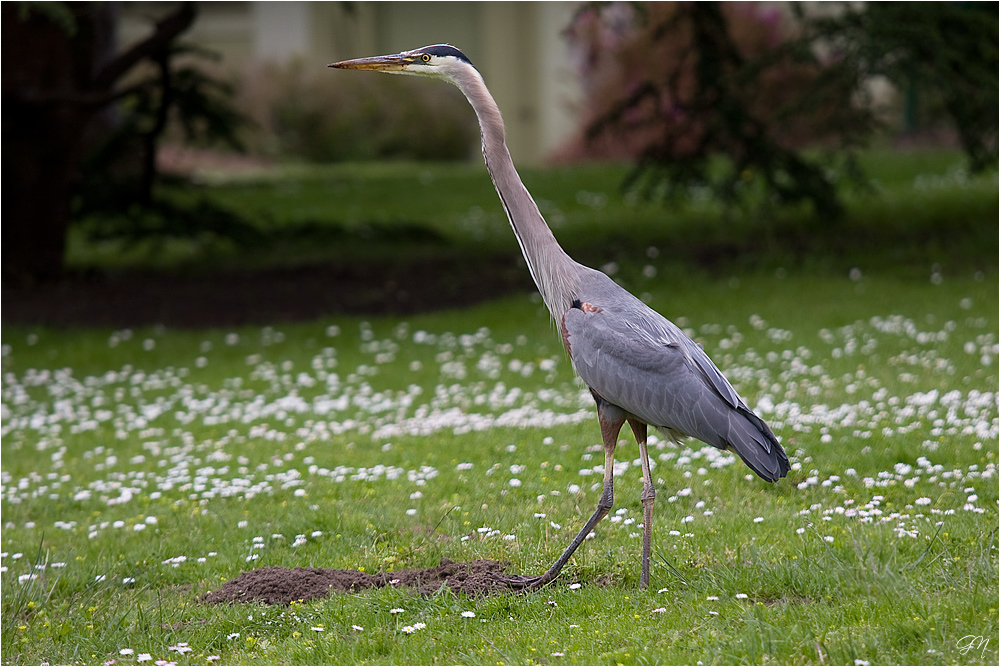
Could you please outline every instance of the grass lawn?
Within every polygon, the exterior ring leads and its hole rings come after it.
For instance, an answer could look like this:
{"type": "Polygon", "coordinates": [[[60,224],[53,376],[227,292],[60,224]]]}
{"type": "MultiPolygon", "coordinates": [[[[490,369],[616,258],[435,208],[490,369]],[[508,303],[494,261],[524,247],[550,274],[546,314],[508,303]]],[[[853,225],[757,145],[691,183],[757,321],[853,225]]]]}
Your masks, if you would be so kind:
{"type": "MultiPolygon", "coordinates": [[[[790,263],[781,244],[757,265],[709,275],[677,267],[666,240],[637,204],[637,223],[601,239],[635,238],[618,246],[616,277],[696,338],[783,442],[794,469],[774,486],[757,479],[736,457],[691,440],[678,447],[659,438],[651,447],[657,491],[651,588],[639,590],[641,474],[631,436],[618,449],[614,508],[553,584],[538,592],[472,600],[446,591],[425,599],[397,589],[368,590],[285,607],[202,605],[195,598],[250,568],[272,565],[387,570],[485,558],[509,561],[513,573],[538,574],[552,562],[590,515],[599,499],[603,460],[593,401],[577,380],[539,298],[525,295],[462,310],[399,318],[348,318],[227,330],[2,328],[2,661],[7,664],[210,664],[468,664],[800,663],[821,664],[996,664],[998,660],[998,328],[995,226],[978,238],[994,239],[964,265],[955,261],[970,241],[863,248],[845,245],[828,264],[813,250],[809,260],[790,263]]],[[[935,230],[949,210],[996,210],[996,185],[938,185],[922,200],[911,174],[885,186],[901,209],[935,230]]],[[[581,254],[609,261],[589,236],[611,204],[598,205],[606,173],[594,167],[592,180],[564,184],[577,203],[539,203],[581,254]]],[[[448,226],[489,199],[443,191],[435,199],[469,198],[441,214],[439,236],[458,248],[501,244],[494,208],[466,227],[448,226]]],[[[415,224],[434,216],[430,193],[444,177],[462,179],[465,169],[434,168],[430,184],[414,173],[415,224]]],[[[897,239],[891,205],[869,205],[866,220],[884,220],[871,238],[897,239]]],[[[243,202],[254,210],[289,211],[247,185],[243,202]]],[[[302,214],[348,221],[349,204],[302,214]]],[[[316,175],[283,186],[308,190],[316,175]]],[[[213,196],[237,197],[230,182],[213,196]]],[[[386,225],[401,224],[400,214],[386,212],[386,225]]],[[[377,202],[361,200],[356,211],[369,211],[377,202]]],[[[694,235],[683,219],[674,230],[694,235]]]]}
{"type": "MultiPolygon", "coordinates": [[[[950,272],[996,268],[998,194],[996,172],[972,177],[965,170],[963,156],[955,151],[929,150],[905,153],[872,151],[861,160],[871,180],[867,188],[844,188],[846,215],[834,224],[800,211],[778,211],[762,216],[721,208],[714,200],[693,200],[666,205],[644,201],[621,190],[630,168],[624,165],[589,165],[552,169],[521,169],[523,179],[561,243],[578,260],[596,267],[613,260],[624,269],[643,270],[641,260],[651,246],[661,253],[660,269],[686,274],[696,270],[715,277],[751,271],[801,268],[840,275],[856,265],[867,271],[886,269],[927,277],[935,264],[950,272]]],[[[195,241],[160,239],[125,248],[120,242],[89,242],[72,233],[66,261],[73,267],[123,269],[157,266],[194,271],[301,264],[313,261],[362,262],[401,262],[417,257],[461,257],[519,253],[485,167],[480,164],[377,163],[278,168],[239,175],[205,172],[201,189],[165,190],[180,201],[201,195],[269,234],[264,245],[246,248],[208,235],[195,241]]]]}

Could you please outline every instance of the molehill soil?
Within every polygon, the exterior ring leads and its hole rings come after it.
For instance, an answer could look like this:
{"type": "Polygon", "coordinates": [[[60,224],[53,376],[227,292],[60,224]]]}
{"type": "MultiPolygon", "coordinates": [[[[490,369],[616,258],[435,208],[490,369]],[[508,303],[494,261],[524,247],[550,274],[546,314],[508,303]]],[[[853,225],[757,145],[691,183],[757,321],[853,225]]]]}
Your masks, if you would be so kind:
{"type": "Polygon", "coordinates": [[[475,597],[508,593],[514,590],[495,577],[505,572],[509,563],[492,560],[476,560],[469,562],[455,562],[443,557],[439,565],[423,569],[408,569],[370,574],[355,570],[298,567],[292,568],[269,566],[247,571],[227,582],[220,589],[202,595],[198,600],[208,604],[260,602],[271,605],[287,605],[294,602],[323,598],[331,594],[390,586],[409,589],[419,595],[430,595],[446,585],[450,590],[475,597]]]}

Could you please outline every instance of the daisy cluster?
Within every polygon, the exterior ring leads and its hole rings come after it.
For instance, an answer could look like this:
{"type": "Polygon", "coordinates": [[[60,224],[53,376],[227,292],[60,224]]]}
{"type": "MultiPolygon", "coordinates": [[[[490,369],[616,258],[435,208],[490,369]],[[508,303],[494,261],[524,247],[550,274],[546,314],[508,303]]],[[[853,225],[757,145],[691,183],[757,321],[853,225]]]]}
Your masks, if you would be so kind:
{"type": "MultiPolygon", "coordinates": [[[[107,666],[121,664],[143,663],[160,667],[172,667],[178,664],[177,659],[156,658],[152,652],[142,652],[128,647],[117,650],[119,658],[107,660],[103,664],[107,666]]],[[[167,648],[167,656],[179,657],[195,650],[186,642],[180,642],[167,648]]],[[[209,655],[204,657],[205,662],[210,663],[220,660],[220,655],[209,655]]]]}
{"type": "MultiPolygon", "coordinates": [[[[106,506],[126,505],[139,496],[155,500],[166,494],[182,493],[192,501],[234,497],[247,500],[280,490],[293,490],[299,496],[308,476],[319,476],[335,482],[393,480],[404,478],[420,486],[438,474],[429,465],[409,470],[376,462],[369,466],[320,466],[304,451],[343,433],[376,439],[384,452],[393,447],[389,438],[436,433],[446,429],[458,433],[502,426],[549,426],[591,419],[590,397],[571,381],[556,382],[559,357],[525,361],[512,353],[527,342],[495,344],[484,329],[469,335],[414,333],[409,341],[414,346],[435,348],[442,381],[466,376],[466,365],[478,369],[474,382],[438,384],[429,391],[414,383],[399,391],[375,387],[371,380],[386,365],[393,365],[407,327],[400,325],[394,338],[373,341],[370,327],[361,325],[361,354],[370,358],[342,376],[337,373],[337,349],[328,345],[310,360],[309,369],[295,372],[291,361],[273,362],[256,353],[246,356],[246,375],[224,379],[219,387],[196,381],[189,367],[142,370],[130,364],[98,374],[78,377],[69,369],[27,369],[22,375],[3,374],[2,437],[14,450],[26,445],[49,454],[48,471],[31,470],[15,479],[4,467],[1,492],[4,503],[17,504],[31,500],[96,501],[106,506]],[[241,453],[247,442],[272,443],[290,451],[263,461],[252,461],[241,453]],[[95,473],[86,482],[64,470],[67,453],[78,457],[95,473]],[[509,385],[499,377],[503,375],[523,380],[538,374],[545,384],[535,391],[509,385]],[[222,434],[210,440],[198,439],[196,427],[215,427],[222,434]],[[70,448],[95,439],[122,445],[100,444],[81,452],[70,448]]],[[[115,333],[108,345],[119,346],[132,335],[115,333]]],[[[265,329],[261,340],[280,338],[280,333],[265,329]]],[[[241,342],[235,333],[225,336],[227,346],[241,342]]],[[[421,360],[408,363],[410,372],[421,371],[421,360]]],[[[213,345],[206,340],[199,350],[209,352],[213,345]]],[[[339,335],[338,327],[329,327],[326,335],[339,335]]],[[[13,353],[8,343],[3,350],[8,359],[13,353]]],[[[68,522],[56,526],[65,529],[76,527],[68,522]]],[[[102,523],[88,532],[108,529],[102,523]]]]}
{"type": "MultiPolygon", "coordinates": [[[[157,349],[163,330],[140,342],[129,330],[112,333],[107,345],[134,361],[99,372],[78,375],[72,368],[14,368],[18,346],[4,342],[1,415],[4,453],[0,497],[3,509],[43,503],[66,507],[66,516],[44,527],[28,520],[5,522],[2,573],[37,577],[36,565],[7,554],[27,552],[42,530],[55,530],[82,540],[117,534],[148,535],[161,519],[156,508],[181,499],[202,506],[221,499],[283,494],[302,499],[315,485],[402,482],[412,485],[411,500],[418,501],[441,472],[433,467],[383,464],[376,454],[390,451],[399,440],[444,432],[462,434],[502,427],[549,428],[595,420],[590,392],[571,376],[567,358],[529,345],[525,337],[501,343],[485,328],[469,334],[412,330],[402,322],[380,339],[369,324],[361,323],[357,337],[336,347],[344,332],[335,324],[315,332],[316,352],[304,362],[281,346],[285,334],[267,327],[258,336],[232,333],[199,344],[190,364],[148,368],[133,359],[157,349]],[[335,437],[373,444],[371,460],[362,465],[333,462],[325,444],[335,437]],[[220,379],[210,373],[218,353],[231,358],[239,348],[244,372],[220,379]],[[8,455],[24,449],[43,453],[44,465],[22,471],[8,455]],[[128,518],[96,520],[107,507],[128,518]]],[[[926,534],[950,514],[986,512],[981,499],[995,497],[996,457],[964,456],[964,466],[951,465],[956,447],[984,454],[995,449],[1000,427],[996,396],[997,338],[982,317],[934,324],[891,314],[813,333],[778,328],[754,314],[744,326],[709,324],[695,329],[682,317],[677,324],[700,343],[785,443],[793,462],[791,481],[800,493],[799,534],[836,539],[836,524],[884,524],[905,538],[926,534]],[[919,449],[881,471],[861,465],[881,442],[918,433],[919,449]],[[855,443],[860,463],[840,470],[820,469],[810,454],[846,439],[855,443]],[[882,502],[889,491],[895,495],[891,511],[882,502]]],[[[692,440],[678,445],[651,434],[652,467],[661,498],[678,509],[666,537],[686,539],[697,522],[712,520],[710,484],[738,458],[692,440]]],[[[600,490],[604,469],[601,445],[558,444],[546,436],[552,455],[543,464],[460,462],[454,471],[473,481],[504,474],[504,493],[523,493],[522,478],[549,476],[551,488],[537,499],[600,490]]],[[[270,544],[304,545],[321,534],[308,531],[298,534],[249,537],[242,558],[251,561],[270,544]]],[[[643,526],[624,509],[613,514],[605,525],[638,537],[643,526]]],[[[174,568],[212,560],[215,551],[196,555],[169,555],[161,565],[174,568]]],[[[516,540],[509,528],[485,526],[463,538],[516,540]]],[[[615,476],[640,475],[638,459],[615,461],[615,476]]],[[[566,518],[536,513],[546,530],[559,531],[566,518]]],[[[415,507],[405,512],[421,521],[415,507]]],[[[35,334],[27,345],[41,344],[35,334]]]]}

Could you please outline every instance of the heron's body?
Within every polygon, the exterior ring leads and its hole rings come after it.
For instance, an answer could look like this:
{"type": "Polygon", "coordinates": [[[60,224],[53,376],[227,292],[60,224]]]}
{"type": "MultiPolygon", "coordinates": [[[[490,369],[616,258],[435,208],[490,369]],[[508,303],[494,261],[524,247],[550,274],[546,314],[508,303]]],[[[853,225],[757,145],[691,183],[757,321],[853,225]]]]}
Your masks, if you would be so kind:
{"type": "Polygon", "coordinates": [[[676,438],[691,436],[721,449],[732,449],[762,478],[773,482],[787,472],[787,462],[777,441],[765,424],[755,415],[701,348],[687,337],[678,327],[625,290],[604,274],[581,267],[586,273],[582,275],[578,295],[580,306],[570,308],[563,314],[561,324],[565,342],[576,371],[598,398],[622,409],[627,414],[676,438]]]}
{"type": "Polygon", "coordinates": [[[734,450],[759,477],[774,482],[789,471],[788,459],[771,430],[751,410],[702,349],[673,324],[602,273],[573,261],[560,247],[517,174],[504,141],[504,128],[500,112],[477,70],[462,53],[447,45],[437,45],[399,54],[341,62],[330,66],[345,69],[366,69],[443,78],[461,89],[477,114],[481,129],[484,159],[533,278],[560,332],[575,369],[596,399],[605,452],[604,492],[593,515],[553,566],[540,577],[515,577],[508,582],[534,589],[551,581],[583,540],[613,506],[613,456],[620,429],[627,421],[638,439],[643,472],[644,539],[641,584],[648,585],[652,514],[654,495],[646,445],[647,425],[658,429],[676,439],[690,435],[718,448],[734,450]]]}

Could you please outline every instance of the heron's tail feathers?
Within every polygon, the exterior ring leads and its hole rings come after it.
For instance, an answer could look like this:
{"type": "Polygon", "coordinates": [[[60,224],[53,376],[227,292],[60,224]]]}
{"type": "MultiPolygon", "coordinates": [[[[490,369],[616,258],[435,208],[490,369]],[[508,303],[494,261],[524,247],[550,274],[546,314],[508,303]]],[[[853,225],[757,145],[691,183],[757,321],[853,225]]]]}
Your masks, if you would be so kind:
{"type": "Polygon", "coordinates": [[[758,476],[767,481],[774,482],[786,476],[791,467],[785,452],[767,424],[749,409],[740,406],[733,413],[730,420],[731,429],[725,441],[725,445],[736,453],[758,476]]]}

